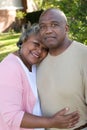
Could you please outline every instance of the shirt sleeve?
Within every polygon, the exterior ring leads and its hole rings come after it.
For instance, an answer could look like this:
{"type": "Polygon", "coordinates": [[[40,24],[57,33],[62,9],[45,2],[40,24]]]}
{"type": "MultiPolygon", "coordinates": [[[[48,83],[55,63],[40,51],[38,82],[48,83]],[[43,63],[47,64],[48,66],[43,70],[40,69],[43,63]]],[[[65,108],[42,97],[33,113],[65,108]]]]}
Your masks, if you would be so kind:
{"type": "Polygon", "coordinates": [[[0,63],[0,112],[3,117],[4,121],[10,126],[15,126],[20,127],[21,122],[24,114],[22,100],[23,89],[22,86],[22,76],[20,71],[19,68],[18,69],[16,65],[11,66],[13,65],[12,64],[10,65],[4,63],[0,63]]]}
{"type": "MultiPolygon", "coordinates": [[[[84,100],[87,105],[87,64],[86,62],[82,67],[82,82],[83,86],[82,84],[83,88],[82,91],[83,89],[83,93],[84,97],[82,97],[86,100],[84,100]]],[[[85,63],[86,61],[87,61],[86,59],[85,63]]]]}

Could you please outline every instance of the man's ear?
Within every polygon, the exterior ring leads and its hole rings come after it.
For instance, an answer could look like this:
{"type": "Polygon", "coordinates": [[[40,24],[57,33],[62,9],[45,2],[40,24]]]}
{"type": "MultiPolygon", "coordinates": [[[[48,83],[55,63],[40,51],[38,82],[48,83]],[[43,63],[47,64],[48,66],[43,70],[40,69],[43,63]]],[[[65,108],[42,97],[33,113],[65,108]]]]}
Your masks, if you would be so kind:
{"type": "Polygon", "coordinates": [[[66,28],[66,32],[69,32],[69,25],[67,23],[65,27],[66,28]]]}

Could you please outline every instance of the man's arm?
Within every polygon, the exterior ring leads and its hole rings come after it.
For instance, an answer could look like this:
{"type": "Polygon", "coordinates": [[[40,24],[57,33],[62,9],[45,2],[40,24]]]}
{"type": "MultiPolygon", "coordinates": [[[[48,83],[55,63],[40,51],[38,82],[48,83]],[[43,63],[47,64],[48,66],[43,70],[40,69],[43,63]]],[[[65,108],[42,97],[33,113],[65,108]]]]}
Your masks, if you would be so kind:
{"type": "Polygon", "coordinates": [[[58,112],[54,115],[50,117],[43,117],[35,116],[31,114],[27,113],[25,113],[22,120],[21,125],[22,128],[70,128],[74,127],[77,122],[78,124],[79,119],[79,115],[78,112],[74,112],[69,114],[65,114],[70,110],[67,108],[65,108],[58,112]]]}

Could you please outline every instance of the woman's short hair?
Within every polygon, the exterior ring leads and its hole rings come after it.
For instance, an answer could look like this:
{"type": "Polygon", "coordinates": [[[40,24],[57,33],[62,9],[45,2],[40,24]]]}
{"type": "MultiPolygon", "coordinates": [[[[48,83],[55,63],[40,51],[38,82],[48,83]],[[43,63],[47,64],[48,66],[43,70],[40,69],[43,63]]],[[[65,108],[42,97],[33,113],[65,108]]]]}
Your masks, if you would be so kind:
{"type": "Polygon", "coordinates": [[[39,24],[34,24],[31,26],[27,26],[27,28],[22,32],[20,37],[17,43],[17,45],[20,49],[22,44],[22,43],[26,41],[32,34],[36,34],[39,33],[39,24]]]}

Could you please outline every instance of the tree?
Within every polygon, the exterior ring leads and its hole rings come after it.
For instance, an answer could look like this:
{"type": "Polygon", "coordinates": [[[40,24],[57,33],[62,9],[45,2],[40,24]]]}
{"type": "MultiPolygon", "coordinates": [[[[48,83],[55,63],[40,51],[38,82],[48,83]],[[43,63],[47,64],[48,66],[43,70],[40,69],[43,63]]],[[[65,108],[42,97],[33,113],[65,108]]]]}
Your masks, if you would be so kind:
{"type": "Polygon", "coordinates": [[[40,0],[35,0],[35,1],[37,4],[39,9],[44,9],[42,10],[49,8],[49,7],[53,7],[60,8],[62,10],[63,10],[67,17],[69,22],[70,28],[70,37],[75,40],[79,41],[85,44],[87,44],[87,0],[69,0],[71,1],[67,0],[42,0],[38,1],[40,0]]]}

